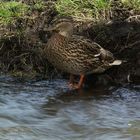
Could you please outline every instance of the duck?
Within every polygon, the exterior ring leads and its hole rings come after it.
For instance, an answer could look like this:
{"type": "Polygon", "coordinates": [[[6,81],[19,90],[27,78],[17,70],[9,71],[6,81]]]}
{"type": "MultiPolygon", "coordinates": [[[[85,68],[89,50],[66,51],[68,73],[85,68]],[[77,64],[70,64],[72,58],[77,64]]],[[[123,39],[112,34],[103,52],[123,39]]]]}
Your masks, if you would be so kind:
{"type": "Polygon", "coordinates": [[[50,63],[56,68],[62,71],[70,74],[69,85],[70,88],[75,89],[80,89],[83,87],[86,76],[87,75],[95,73],[102,73],[111,67],[115,65],[119,65],[123,62],[121,60],[117,60],[110,51],[107,50],[102,47],[97,43],[83,36],[74,34],[74,26],[73,22],[67,21],[61,21],[47,28],[47,31],[52,32],[51,36],[48,40],[46,45],[45,46],[44,51],[45,55],[50,63]],[[80,76],[79,82],[76,83],[74,78],[76,77],[74,76],[80,76]]]}

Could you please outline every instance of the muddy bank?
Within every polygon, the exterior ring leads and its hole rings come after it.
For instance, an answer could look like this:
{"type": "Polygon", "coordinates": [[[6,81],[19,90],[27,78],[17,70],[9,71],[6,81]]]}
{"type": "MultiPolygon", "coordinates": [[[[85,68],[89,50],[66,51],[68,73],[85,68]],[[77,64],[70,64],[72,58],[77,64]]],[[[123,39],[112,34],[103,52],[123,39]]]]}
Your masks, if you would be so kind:
{"type": "Polygon", "coordinates": [[[8,73],[12,74],[12,75],[23,79],[24,80],[33,79],[37,77],[45,77],[45,75],[47,75],[48,70],[47,70],[49,66],[48,65],[40,52],[40,49],[43,48],[43,43],[47,41],[48,35],[47,33],[43,31],[44,26],[48,26],[53,17],[57,14],[54,8],[54,3],[52,2],[43,2],[42,7],[36,8],[35,5],[37,4],[32,1],[26,1],[24,2],[28,7],[29,5],[29,10],[21,17],[17,17],[11,22],[5,25],[1,24],[0,25],[0,71],[7,74],[8,73]]]}
{"type": "MultiPolygon", "coordinates": [[[[113,52],[114,56],[119,59],[123,60],[123,62],[121,66],[113,67],[105,72],[103,75],[103,79],[100,80],[105,80],[108,79],[107,81],[119,83],[140,83],[140,21],[139,16],[133,16],[128,18],[123,21],[118,21],[102,24],[104,25],[94,25],[89,28],[86,28],[87,33],[86,36],[88,36],[93,40],[98,43],[103,47],[113,52]]],[[[85,33],[85,29],[81,32],[85,33]]]]}
{"type": "MultiPolygon", "coordinates": [[[[4,73],[9,73],[17,77],[28,80],[28,79],[45,78],[52,77],[53,75],[57,76],[61,73],[51,66],[44,57],[42,50],[46,44],[49,37],[50,37],[50,33],[46,32],[44,29],[48,27],[52,20],[57,19],[58,13],[55,8],[53,1],[49,2],[45,1],[43,8],[39,9],[33,8],[26,14],[23,17],[16,19],[14,24],[9,24],[5,26],[1,25],[0,30],[0,71],[4,73]]],[[[113,5],[112,6],[111,14],[107,18],[107,20],[101,22],[89,21],[91,22],[83,21],[75,21],[76,28],[75,30],[77,34],[83,35],[98,43],[103,47],[109,50],[114,54],[116,58],[124,60],[124,62],[121,66],[112,68],[108,70],[104,73],[99,76],[99,75],[88,76],[90,80],[96,81],[96,83],[122,83],[140,83],[140,40],[140,16],[134,16],[139,14],[139,11],[133,11],[128,8],[123,9],[119,10],[115,8],[117,7],[113,5]],[[94,76],[96,78],[90,78],[94,76]]],[[[25,2],[28,4],[33,5],[29,3],[25,2]]]]}

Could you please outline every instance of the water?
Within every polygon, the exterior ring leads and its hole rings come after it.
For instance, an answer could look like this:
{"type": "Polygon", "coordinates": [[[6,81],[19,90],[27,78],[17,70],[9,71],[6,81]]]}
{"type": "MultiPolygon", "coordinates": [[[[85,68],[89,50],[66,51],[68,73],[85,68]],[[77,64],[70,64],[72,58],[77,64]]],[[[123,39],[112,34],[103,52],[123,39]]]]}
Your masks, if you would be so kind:
{"type": "Polygon", "coordinates": [[[30,83],[19,83],[8,77],[0,77],[0,140],[67,140],[140,140],[140,87],[138,86],[113,88],[113,87],[107,90],[105,89],[95,88],[87,90],[83,90],[76,92],[68,91],[66,85],[68,81],[60,80],[54,80],[50,82],[46,81],[42,81],[30,83]]]}

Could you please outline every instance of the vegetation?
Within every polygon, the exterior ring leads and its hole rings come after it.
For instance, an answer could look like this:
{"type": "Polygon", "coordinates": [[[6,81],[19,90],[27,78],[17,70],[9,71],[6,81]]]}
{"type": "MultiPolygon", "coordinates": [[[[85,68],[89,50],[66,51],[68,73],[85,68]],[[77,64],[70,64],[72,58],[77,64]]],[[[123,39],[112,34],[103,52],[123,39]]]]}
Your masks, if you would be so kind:
{"type": "Polygon", "coordinates": [[[11,2],[0,2],[0,24],[4,24],[5,26],[5,24],[14,23],[14,22],[16,19],[21,17],[24,16],[27,11],[28,11],[29,7],[29,6],[23,3],[14,1],[9,1],[11,2]]]}
{"type": "MultiPolygon", "coordinates": [[[[94,21],[104,20],[104,19],[108,18],[109,14],[111,10],[111,5],[113,1],[111,0],[57,0],[55,4],[56,12],[57,10],[58,14],[67,16],[71,16],[74,18],[84,20],[93,20],[94,18],[94,21]]],[[[45,6],[45,2],[42,0],[34,0],[29,2],[25,2],[23,3],[17,0],[12,0],[14,1],[9,1],[5,2],[5,1],[0,2],[0,24],[5,25],[11,23],[15,24],[14,23],[16,19],[24,17],[27,13],[31,13],[33,9],[34,10],[42,11],[43,10],[45,6]]],[[[140,10],[140,0],[120,0],[126,7],[130,7],[136,10],[140,10]]]]}
{"type": "Polygon", "coordinates": [[[140,10],[140,0],[121,0],[123,4],[136,10],[140,10]]]}
{"type": "Polygon", "coordinates": [[[83,19],[88,19],[90,20],[94,18],[94,19],[98,20],[103,18],[104,17],[105,19],[106,12],[110,10],[110,8],[111,2],[108,0],[64,0],[66,1],[62,0],[57,0],[56,4],[56,8],[59,13],[59,14],[64,15],[69,15],[74,17],[78,19],[79,18],[85,20],[83,19]]]}
{"type": "Polygon", "coordinates": [[[0,2],[0,24],[5,25],[10,24],[8,23],[14,24],[17,19],[20,18],[25,18],[27,14],[31,13],[33,10],[37,10],[39,11],[43,10],[43,9],[45,6],[43,1],[41,0],[36,0],[35,2],[30,5],[27,3],[28,4],[24,3],[23,3],[19,1],[15,1],[3,2],[5,1],[0,2]]]}
{"type": "Polygon", "coordinates": [[[39,10],[40,11],[44,9],[45,5],[44,1],[42,0],[36,0],[36,2],[34,2],[34,5],[32,5],[35,10],[39,10]]]}
{"type": "Polygon", "coordinates": [[[5,72],[9,72],[16,76],[23,77],[33,77],[39,73],[44,72],[44,68],[42,60],[39,55],[35,55],[36,51],[35,51],[40,45],[40,41],[38,36],[39,28],[42,23],[42,19],[48,19],[42,17],[41,14],[45,7],[45,3],[41,0],[37,0],[32,3],[31,1],[23,3],[23,2],[12,0],[14,1],[4,1],[0,2],[0,71],[5,72]]]}
{"type": "Polygon", "coordinates": [[[116,3],[115,6],[116,8],[120,8],[120,12],[121,10],[125,10],[126,8],[130,9],[129,8],[133,10],[133,11],[140,10],[140,0],[117,0],[119,1],[111,0],[64,0],[57,0],[56,5],[56,9],[60,15],[71,16],[77,19],[84,20],[88,20],[97,21],[109,19],[109,17],[112,13],[113,4],[116,3]]]}
{"type": "MultiPolygon", "coordinates": [[[[102,20],[107,18],[111,9],[112,0],[57,0],[55,5],[56,9],[60,15],[71,16],[77,19],[88,20],[94,19],[95,20],[102,20]]],[[[18,1],[12,0],[14,1],[9,1],[5,2],[5,1],[0,2],[0,24],[6,25],[4,24],[14,23],[17,18],[20,18],[29,13],[34,9],[35,10],[43,10],[45,3],[43,0],[34,0],[28,4],[28,2],[24,3],[18,1]]],[[[136,10],[140,10],[140,0],[120,0],[124,5],[125,6],[130,7],[136,10]]]]}

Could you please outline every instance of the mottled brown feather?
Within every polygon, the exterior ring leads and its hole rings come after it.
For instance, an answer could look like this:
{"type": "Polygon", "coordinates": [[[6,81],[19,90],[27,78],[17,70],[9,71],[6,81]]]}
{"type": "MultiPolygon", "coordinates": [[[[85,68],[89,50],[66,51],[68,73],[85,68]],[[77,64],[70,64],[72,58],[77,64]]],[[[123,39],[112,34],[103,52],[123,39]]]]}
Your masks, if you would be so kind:
{"type": "Polygon", "coordinates": [[[78,75],[82,74],[99,73],[103,72],[110,67],[109,64],[111,61],[112,63],[114,59],[112,53],[109,52],[105,50],[99,45],[81,36],[72,35],[70,38],[65,37],[57,33],[55,33],[49,40],[46,47],[45,48],[46,55],[49,61],[57,68],[63,71],[74,74],[78,75]],[[109,63],[108,61],[109,59],[109,63]]]}

